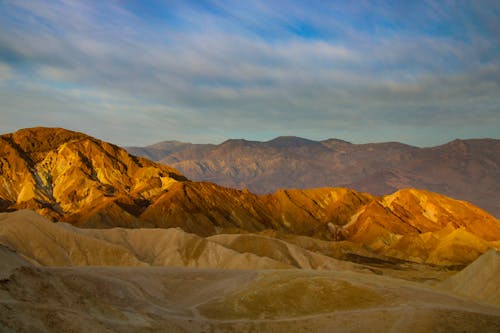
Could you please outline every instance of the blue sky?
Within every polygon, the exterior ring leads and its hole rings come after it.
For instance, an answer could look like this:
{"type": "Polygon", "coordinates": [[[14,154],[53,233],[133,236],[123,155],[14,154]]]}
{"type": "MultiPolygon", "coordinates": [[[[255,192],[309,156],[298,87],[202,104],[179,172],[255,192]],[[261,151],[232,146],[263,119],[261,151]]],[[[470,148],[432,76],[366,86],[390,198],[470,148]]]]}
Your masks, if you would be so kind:
{"type": "Polygon", "coordinates": [[[398,141],[421,146],[441,144],[455,138],[500,137],[500,1],[176,1],[80,1],[60,0],[46,1],[0,0],[0,133],[34,126],[55,126],[78,130],[121,145],[143,145],[170,139],[195,142],[220,142],[229,138],[267,140],[280,135],[295,135],[315,139],[338,138],[354,142],[398,141]]]}

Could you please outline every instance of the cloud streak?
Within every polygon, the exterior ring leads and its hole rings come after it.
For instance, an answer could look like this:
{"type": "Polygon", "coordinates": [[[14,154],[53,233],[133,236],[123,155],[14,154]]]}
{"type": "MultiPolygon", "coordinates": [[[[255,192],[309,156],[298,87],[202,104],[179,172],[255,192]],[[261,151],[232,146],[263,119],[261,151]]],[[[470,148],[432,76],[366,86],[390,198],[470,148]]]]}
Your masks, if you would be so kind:
{"type": "Polygon", "coordinates": [[[166,139],[216,142],[231,137],[265,139],[284,134],[301,135],[316,138],[339,137],[357,142],[395,140],[420,145],[435,144],[458,136],[494,136],[500,134],[500,77],[498,16],[490,14],[500,11],[497,2],[480,1],[469,4],[424,1],[412,8],[401,7],[401,2],[382,1],[377,6],[363,2],[308,5],[299,1],[253,2],[236,5],[232,2],[174,2],[147,7],[140,2],[5,1],[0,6],[0,63],[0,92],[2,96],[0,132],[35,125],[63,126],[86,131],[119,144],[144,144],[166,139]]]}

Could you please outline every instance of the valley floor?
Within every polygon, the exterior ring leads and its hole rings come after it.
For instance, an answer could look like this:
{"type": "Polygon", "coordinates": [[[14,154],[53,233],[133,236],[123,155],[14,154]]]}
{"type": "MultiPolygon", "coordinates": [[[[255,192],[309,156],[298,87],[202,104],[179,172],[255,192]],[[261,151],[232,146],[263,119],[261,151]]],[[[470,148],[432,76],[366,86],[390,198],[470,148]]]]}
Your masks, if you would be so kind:
{"type": "Polygon", "coordinates": [[[5,332],[333,332],[498,332],[500,328],[500,308],[466,299],[422,284],[372,274],[345,271],[283,270],[232,270],[150,267],[143,268],[111,267],[36,267],[16,261],[17,267],[3,268],[3,277],[0,283],[0,331],[5,332]]]}

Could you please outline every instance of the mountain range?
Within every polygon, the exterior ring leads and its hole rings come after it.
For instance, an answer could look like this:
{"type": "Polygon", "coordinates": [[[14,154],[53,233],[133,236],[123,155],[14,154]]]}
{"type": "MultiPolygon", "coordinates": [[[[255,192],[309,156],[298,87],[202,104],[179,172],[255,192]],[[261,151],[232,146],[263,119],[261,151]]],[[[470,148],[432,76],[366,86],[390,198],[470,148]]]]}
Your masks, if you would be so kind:
{"type": "Polygon", "coordinates": [[[62,129],[34,128],[0,136],[0,202],[3,211],[30,209],[54,221],[64,221],[79,227],[94,228],[122,227],[129,228],[147,227],[164,228],[176,227],[203,237],[231,233],[259,233],[263,232],[310,237],[320,240],[335,240],[338,248],[365,247],[373,254],[412,261],[447,265],[466,264],[500,241],[500,224],[497,219],[471,204],[428,191],[413,189],[400,190],[386,196],[377,196],[345,188],[322,188],[303,190],[279,190],[271,194],[257,195],[245,190],[230,189],[211,183],[190,181],[174,168],[131,155],[121,148],[83,134],[62,129]]]}
{"type": "Polygon", "coordinates": [[[420,148],[396,142],[359,144],[354,144],[336,139],[317,141],[296,137],[279,137],[266,142],[239,140],[228,140],[219,145],[207,144],[194,144],[175,141],[167,141],[144,147],[126,147],[129,152],[176,168],[187,177],[196,181],[211,181],[223,186],[241,189],[245,188],[255,193],[271,193],[281,188],[345,187],[377,195],[386,195],[405,188],[416,188],[436,192],[473,203],[495,215],[500,217],[500,140],[485,139],[455,140],[437,147],[420,148]]]}

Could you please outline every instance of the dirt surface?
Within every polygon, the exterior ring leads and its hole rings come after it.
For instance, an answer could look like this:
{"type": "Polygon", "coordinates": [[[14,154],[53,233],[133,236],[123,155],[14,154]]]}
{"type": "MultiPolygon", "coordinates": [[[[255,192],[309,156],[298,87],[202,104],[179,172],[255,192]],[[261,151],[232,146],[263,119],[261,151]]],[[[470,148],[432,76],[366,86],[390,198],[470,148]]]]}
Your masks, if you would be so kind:
{"type": "Polygon", "coordinates": [[[498,332],[500,325],[500,308],[477,303],[411,282],[366,274],[343,271],[266,270],[262,271],[212,270],[177,268],[142,268],[88,267],[59,268],[21,267],[14,270],[9,277],[0,281],[0,331],[6,332],[304,332],[348,332],[424,332],[498,332]]]}

